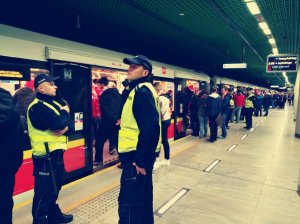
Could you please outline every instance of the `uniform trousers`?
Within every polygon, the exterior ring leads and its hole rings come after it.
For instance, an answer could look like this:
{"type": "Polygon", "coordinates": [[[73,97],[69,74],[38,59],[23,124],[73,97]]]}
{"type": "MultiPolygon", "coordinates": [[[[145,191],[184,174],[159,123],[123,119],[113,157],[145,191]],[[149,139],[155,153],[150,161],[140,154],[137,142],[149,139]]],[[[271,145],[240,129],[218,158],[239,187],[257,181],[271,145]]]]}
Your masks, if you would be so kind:
{"type": "Polygon", "coordinates": [[[49,220],[56,217],[61,215],[61,211],[59,207],[56,203],[60,190],[62,185],[63,175],[65,171],[64,167],[63,154],[64,150],[56,150],[50,153],[51,161],[53,168],[53,174],[51,174],[49,166],[49,161],[44,157],[33,157],[34,170],[33,174],[35,178],[34,195],[32,208],[33,224],[39,224],[50,223],[49,220]],[[53,181],[50,175],[54,175],[57,189],[57,192],[54,191],[53,181]]]}
{"type": "Polygon", "coordinates": [[[153,190],[152,175],[153,165],[146,169],[146,175],[137,174],[136,167],[131,164],[133,163],[126,163],[128,164],[122,162],[123,168],[121,179],[121,184],[119,197],[118,199],[119,203],[119,207],[118,211],[119,215],[119,224],[154,224],[153,205],[153,190]]]}
{"type": "Polygon", "coordinates": [[[253,108],[245,108],[245,113],[246,123],[246,127],[248,128],[252,128],[252,120],[253,108]]]}

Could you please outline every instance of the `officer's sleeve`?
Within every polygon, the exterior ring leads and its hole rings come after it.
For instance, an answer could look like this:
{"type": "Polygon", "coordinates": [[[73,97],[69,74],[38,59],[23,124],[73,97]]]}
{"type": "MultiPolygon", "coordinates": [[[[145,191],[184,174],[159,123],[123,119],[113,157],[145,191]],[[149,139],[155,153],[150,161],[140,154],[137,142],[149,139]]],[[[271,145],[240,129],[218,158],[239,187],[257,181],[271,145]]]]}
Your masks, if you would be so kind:
{"type": "Polygon", "coordinates": [[[56,130],[62,130],[67,126],[69,125],[70,117],[67,111],[63,110],[60,110],[60,115],[58,115],[51,109],[42,103],[39,102],[31,107],[29,111],[29,117],[32,124],[36,129],[43,130],[49,130],[47,129],[56,130]]]}
{"type": "Polygon", "coordinates": [[[155,156],[155,150],[158,143],[160,130],[159,125],[159,115],[156,108],[151,91],[146,87],[142,87],[136,91],[133,106],[133,113],[140,131],[138,139],[137,147],[137,151],[135,161],[138,166],[144,168],[151,164],[154,160],[155,156]]]}

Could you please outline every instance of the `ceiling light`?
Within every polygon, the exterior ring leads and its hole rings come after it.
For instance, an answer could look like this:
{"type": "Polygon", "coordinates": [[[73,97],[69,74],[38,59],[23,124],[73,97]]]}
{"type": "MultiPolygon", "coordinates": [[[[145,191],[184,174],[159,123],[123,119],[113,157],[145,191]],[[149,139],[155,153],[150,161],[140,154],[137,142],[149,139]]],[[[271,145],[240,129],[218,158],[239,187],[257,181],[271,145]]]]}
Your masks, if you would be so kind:
{"type": "Polygon", "coordinates": [[[248,2],[246,3],[248,8],[253,15],[255,15],[260,14],[260,10],[256,2],[248,2]]]}
{"type": "Polygon", "coordinates": [[[244,2],[252,2],[254,0],[244,0],[244,2]]]}
{"type": "Polygon", "coordinates": [[[273,50],[272,48],[273,54],[278,54],[278,49],[277,48],[273,48],[273,50]]]}
{"type": "Polygon", "coordinates": [[[184,16],[184,13],[180,13],[177,15],[181,16],[184,16]]]}
{"type": "Polygon", "coordinates": [[[273,38],[269,39],[270,44],[275,44],[275,40],[276,39],[273,38]]]}
{"type": "Polygon", "coordinates": [[[269,29],[269,28],[266,22],[260,22],[259,25],[261,28],[262,29],[269,29]]]}
{"type": "Polygon", "coordinates": [[[271,30],[269,29],[263,29],[263,31],[266,35],[270,35],[271,34],[271,30]]]}

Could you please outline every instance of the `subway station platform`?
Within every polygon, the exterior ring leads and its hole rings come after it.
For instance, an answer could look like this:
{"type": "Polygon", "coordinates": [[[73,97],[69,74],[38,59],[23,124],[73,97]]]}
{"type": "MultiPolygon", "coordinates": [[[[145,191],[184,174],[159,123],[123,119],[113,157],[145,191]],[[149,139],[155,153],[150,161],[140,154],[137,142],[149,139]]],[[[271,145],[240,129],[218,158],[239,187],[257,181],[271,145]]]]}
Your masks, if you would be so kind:
{"type": "MultiPolygon", "coordinates": [[[[162,224],[261,224],[300,224],[300,198],[297,193],[300,161],[300,139],[294,138],[295,125],[292,108],[288,106],[283,110],[279,109],[271,110],[269,117],[253,117],[253,129],[245,131],[243,122],[237,123],[230,123],[227,139],[218,139],[214,144],[193,136],[189,136],[171,143],[171,151],[172,157],[170,166],[162,166],[154,172],[154,205],[155,223],[162,224]]],[[[90,224],[95,223],[112,224],[118,222],[117,203],[121,170],[114,166],[66,185],[61,192],[59,199],[59,203],[63,211],[74,215],[74,224],[90,224]]],[[[28,224],[32,222],[31,213],[31,207],[32,191],[15,198],[14,219],[14,224],[28,224]]]]}

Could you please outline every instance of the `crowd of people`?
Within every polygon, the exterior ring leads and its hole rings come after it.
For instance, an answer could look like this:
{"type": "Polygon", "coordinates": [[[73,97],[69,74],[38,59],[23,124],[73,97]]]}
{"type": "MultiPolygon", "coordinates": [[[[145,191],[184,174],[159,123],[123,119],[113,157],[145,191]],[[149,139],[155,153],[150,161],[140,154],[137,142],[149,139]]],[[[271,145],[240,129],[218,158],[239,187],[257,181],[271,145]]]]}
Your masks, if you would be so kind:
{"type": "Polygon", "coordinates": [[[293,105],[293,93],[289,93],[273,91],[255,89],[249,88],[243,89],[239,88],[235,91],[225,84],[219,91],[216,87],[211,87],[210,94],[205,90],[200,90],[196,86],[191,93],[190,101],[188,103],[189,106],[190,126],[193,136],[199,136],[199,138],[204,138],[208,136],[208,125],[210,130],[209,137],[206,141],[213,142],[219,139],[225,139],[227,136],[227,129],[230,128],[229,123],[237,123],[245,121],[246,125],[244,128],[248,130],[252,128],[252,116],[268,116],[270,107],[275,108],[284,108],[284,107],[288,99],[289,105],[293,105]],[[221,128],[220,135],[218,135],[218,126],[221,128]]]}

